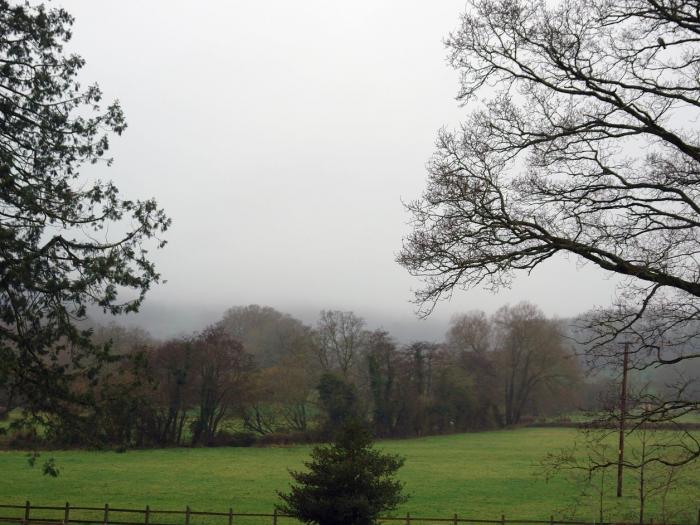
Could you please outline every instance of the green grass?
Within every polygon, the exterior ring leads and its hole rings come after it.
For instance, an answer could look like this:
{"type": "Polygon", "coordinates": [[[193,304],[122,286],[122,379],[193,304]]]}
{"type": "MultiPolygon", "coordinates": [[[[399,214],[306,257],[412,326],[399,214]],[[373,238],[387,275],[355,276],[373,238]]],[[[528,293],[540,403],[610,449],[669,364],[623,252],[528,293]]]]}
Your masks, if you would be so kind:
{"type": "MultiPolygon", "coordinates": [[[[131,451],[125,453],[82,451],[44,452],[43,457],[54,456],[61,471],[58,478],[43,477],[38,467],[32,469],[27,466],[26,454],[15,451],[0,452],[0,503],[22,503],[28,499],[34,504],[62,505],[68,500],[73,505],[98,506],[108,502],[113,506],[143,508],[147,504],[156,509],[181,509],[188,505],[197,510],[225,511],[230,507],[242,512],[270,512],[276,500],[276,490],[286,490],[289,483],[288,469],[301,467],[309,452],[309,446],[260,448],[174,449],[131,451]]],[[[450,517],[456,512],[461,516],[498,519],[502,516],[525,519],[548,519],[551,514],[562,517],[582,488],[566,477],[546,482],[538,465],[544,454],[572,443],[576,430],[547,428],[501,431],[379,442],[379,448],[406,456],[406,462],[399,474],[412,498],[398,511],[416,516],[450,517]]],[[[696,515],[697,496],[700,492],[700,474],[696,466],[690,480],[673,492],[673,508],[683,512],[676,520],[689,521],[696,515]]],[[[631,476],[622,503],[614,498],[614,489],[609,486],[606,506],[608,519],[632,519],[636,503],[631,476]]],[[[589,496],[579,505],[576,515],[591,520],[597,516],[597,503],[589,496]]],[[[649,502],[649,516],[659,515],[658,501],[649,502]]]]}

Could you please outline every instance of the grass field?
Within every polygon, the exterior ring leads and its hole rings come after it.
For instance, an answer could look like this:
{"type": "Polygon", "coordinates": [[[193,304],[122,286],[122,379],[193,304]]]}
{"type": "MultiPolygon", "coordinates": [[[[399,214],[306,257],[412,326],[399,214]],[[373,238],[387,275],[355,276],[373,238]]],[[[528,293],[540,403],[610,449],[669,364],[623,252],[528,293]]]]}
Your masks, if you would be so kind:
{"type": "MultiPolygon", "coordinates": [[[[288,468],[301,468],[310,447],[296,447],[176,449],[117,452],[61,451],[43,454],[55,457],[61,472],[58,478],[43,477],[39,468],[29,469],[25,453],[10,451],[0,452],[0,503],[22,503],[28,499],[34,504],[102,505],[107,502],[114,506],[143,508],[147,504],[156,509],[180,509],[188,505],[197,510],[225,511],[230,507],[247,512],[270,512],[276,500],[276,490],[286,490],[289,482],[288,468]]],[[[411,498],[398,513],[410,512],[414,516],[448,517],[456,513],[462,516],[499,519],[502,514],[519,519],[548,519],[551,514],[563,517],[582,489],[575,482],[564,478],[546,482],[538,465],[545,453],[568,445],[576,434],[573,429],[525,429],[378,442],[378,447],[407,457],[400,475],[411,498]]],[[[691,472],[689,481],[672,492],[672,507],[681,513],[675,521],[694,522],[700,498],[700,472],[691,472]]],[[[606,502],[606,519],[633,519],[636,505],[636,489],[631,476],[624,499],[620,502],[613,497],[612,479],[606,502]]],[[[597,501],[592,496],[583,499],[576,512],[577,517],[593,520],[597,517],[597,501]]],[[[648,516],[660,513],[658,502],[650,501],[648,516]]]]}

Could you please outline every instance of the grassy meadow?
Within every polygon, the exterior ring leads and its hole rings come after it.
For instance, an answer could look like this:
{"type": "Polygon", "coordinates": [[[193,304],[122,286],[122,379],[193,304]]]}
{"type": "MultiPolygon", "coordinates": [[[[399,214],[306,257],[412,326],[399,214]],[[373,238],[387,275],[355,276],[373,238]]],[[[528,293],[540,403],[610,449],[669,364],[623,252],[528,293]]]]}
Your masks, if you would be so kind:
{"type": "MultiPolygon", "coordinates": [[[[0,503],[23,503],[27,499],[38,505],[62,505],[68,500],[72,505],[99,506],[107,502],[114,507],[166,509],[183,509],[187,504],[196,510],[227,511],[230,506],[240,512],[270,512],[276,501],[276,491],[287,489],[290,480],[287,469],[299,469],[307,457],[310,446],[260,448],[188,448],[118,452],[64,451],[44,452],[43,457],[54,456],[61,472],[58,478],[42,476],[40,467],[28,468],[26,453],[0,450],[0,503]]],[[[400,475],[411,497],[398,514],[409,512],[414,516],[450,517],[455,513],[465,517],[498,519],[502,516],[524,519],[548,519],[550,515],[571,517],[570,509],[583,487],[565,476],[546,482],[539,463],[547,452],[569,445],[575,437],[576,430],[557,428],[537,429],[533,428],[378,442],[380,448],[407,457],[400,475]]],[[[672,491],[669,497],[672,508],[680,512],[675,521],[694,522],[700,497],[700,472],[689,473],[689,480],[672,491]]],[[[607,520],[632,520],[636,506],[636,487],[631,474],[622,503],[614,498],[613,475],[610,476],[605,504],[607,520]]],[[[597,495],[580,498],[574,516],[593,521],[598,515],[597,495]]],[[[659,501],[650,501],[648,517],[660,514],[659,501]]]]}

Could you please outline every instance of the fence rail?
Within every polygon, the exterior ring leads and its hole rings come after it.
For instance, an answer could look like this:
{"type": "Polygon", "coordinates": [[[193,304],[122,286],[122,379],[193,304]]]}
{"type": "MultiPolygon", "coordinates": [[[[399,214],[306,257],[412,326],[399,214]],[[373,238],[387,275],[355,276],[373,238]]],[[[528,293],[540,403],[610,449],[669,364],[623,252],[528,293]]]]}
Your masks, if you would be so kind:
{"type": "MultiPolygon", "coordinates": [[[[148,505],[142,509],[111,507],[107,504],[101,507],[79,506],[72,506],[67,502],[62,506],[33,505],[27,500],[24,505],[10,504],[0,504],[0,512],[4,509],[17,511],[17,515],[11,516],[0,514],[0,523],[6,523],[24,525],[147,525],[191,525],[193,516],[226,518],[218,524],[235,525],[243,523],[242,519],[253,518],[263,518],[267,524],[278,525],[281,520],[295,519],[276,510],[271,513],[256,513],[234,512],[234,508],[229,508],[227,512],[195,511],[188,506],[183,510],[161,510],[151,509],[148,505]],[[141,514],[143,518],[137,521],[127,521],[111,518],[115,514],[141,514]],[[174,516],[183,518],[175,522],[160,522],[152,520],[154,516],[174,516]],[[71,516],[71,512],[78,513],[99,513],[99,516],[89,519],[82,517],[71,516]],[[60,511],[62,515],[46,517],[46,511],[60,511]],[[36,516],[37,512],[43,516],[36,516]]],[[[433,518],[429,517],[413,516],[409,512],[404,516],[388,516],[379,518],[379,523],[398,522],[408,525],[431,524],[435,523],[505,525],[509,524],[520,525],[633,525],[626,522],[599,522],[589,521],[555,520],[553,516],[546,520],[521,519],[507,518],[504,514],[498,519],[478,519],[458,516],[433,518]]],[[[696,525],[700,525],[700,509],[698,509],[696,525]]],[[[662,525],[652,521],[642,525],[662,525]]],[[[667,523],[665,525],[688,525],[667,523]]]]}

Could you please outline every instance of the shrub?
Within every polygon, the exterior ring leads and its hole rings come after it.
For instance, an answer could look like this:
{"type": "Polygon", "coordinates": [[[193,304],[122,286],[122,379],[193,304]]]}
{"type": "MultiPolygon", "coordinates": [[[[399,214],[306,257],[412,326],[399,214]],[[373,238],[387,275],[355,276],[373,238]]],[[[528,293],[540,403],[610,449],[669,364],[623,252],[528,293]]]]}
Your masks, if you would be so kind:
{"type": "Polygon", "coordinates": [[[249,432],[231,432],[220,430],[213,437],[206,442],[206,445],[212,447],[222,447],[226,446],[237,447],[248,447],[254,445],[257,440],[256,434],[249,432]]]}
{"type": "Polygon", "coordinates": [[[325,431],[319,430],[306,430],[308,431],[282,432],[278,432],[262,435],[257,438],[257,444],[262,446],[271,445],[286,445],[301,444],[318,443],[324,441],[325,431]]]}
{"type": "Polygon", "coordinates": [[[315,523],[319,525],[373,525],[381,512],[393,510],[408,498],[402,494],[403,484],[393,479],[394,474],[403,465],[404,459],[396,455],[384,454],[374,449],[366,426],[349,421],[343,427],[332,444],[314,447],[311,454],[311,461],[304,463],[309,472],[290,472],[296,483],[288,494],[278,493],[284,504],[277,507],[284,513],[293,516],[305,523],[315,523]]]}

